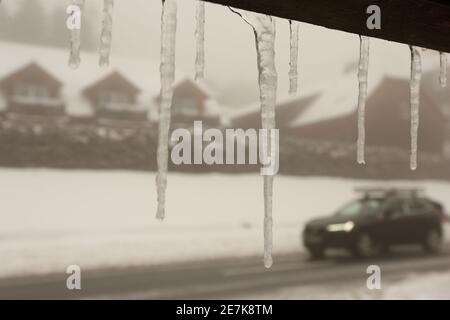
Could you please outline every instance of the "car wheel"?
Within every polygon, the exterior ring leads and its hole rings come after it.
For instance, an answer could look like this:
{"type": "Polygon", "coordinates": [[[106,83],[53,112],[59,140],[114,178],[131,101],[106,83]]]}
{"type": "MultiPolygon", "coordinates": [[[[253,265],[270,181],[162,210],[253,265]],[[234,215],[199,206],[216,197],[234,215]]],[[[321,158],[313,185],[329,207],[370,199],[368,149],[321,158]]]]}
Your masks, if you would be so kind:
{"type": "Polygon", "coordinates": [[[370,257],[380,252],[379,248],[371,236],[367,233],[360,233],[356,238],[356,240],[352,251],[355,256],[359,258],[365,258],[370,257]]]}
{"type": "Polygon", "coordinates": [[[316,260],[321,259],[323,259],[325,255],[325,251],[324,247],[320,246],[316,246],[318,247],[309,247],[307,248],[309,252],[311,258],[316,260]]]}
{"type": "Polygon", "coordinates": [[[434,229],[433,229],[428,230],[428,231],[424,241],[423,246],[424,250],[429,253],[437,253],[441,251],[443,242],[442,235],[438,230],[434,229]]]}

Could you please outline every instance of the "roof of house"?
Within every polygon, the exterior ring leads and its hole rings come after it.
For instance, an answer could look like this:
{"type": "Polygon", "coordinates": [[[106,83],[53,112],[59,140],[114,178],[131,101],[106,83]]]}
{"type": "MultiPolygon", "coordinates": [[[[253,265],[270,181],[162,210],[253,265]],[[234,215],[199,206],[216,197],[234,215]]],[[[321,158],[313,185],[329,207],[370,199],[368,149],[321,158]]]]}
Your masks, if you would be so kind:
{"type": "MultiPolygon", "coordinates": [[[[311,94],[318,95],[297,117],[290,122],[290,126],[295,127],[328,119],[350,114],[356,110],[358,98],[358,80],[359,40],[356,35],[353,41],[348,41],[343,45],[337,48],[333,47],[325,53],[329,60],[316,60],[309,50],[307,56],[300,51],[299,68],[299,95],[291,99],[300,99],[311,94]]],[[[370,38],[370,55],[368,87],[369,97],[385,79],[403,79],[408,81],[410,74],[410,49],[406,45],[370,38]]],[[[431,50],[422,51],[422,65],[424,74],[434,74],[435,85],[438,80],[439,54],[431,50]]],[[[255,103],[249,106],[237,109],[230,108],[228,116],[231,122],[236,117],[245,117],[250,113],[259,112],[259,103],[255,103]]],[[[287,93],[278,91],[279,102],[282,103],[287,93]]],[[[427,77],[424,75],[422,89],[427,91],[427,77]]],[[[450,84],[446,89],[438,89],[450,92],[450,84]]],[[[430,93],[430,98],[439,98],[430,93]]],[[[278,73],[279,78],[287,76],[278,73]]]]}
{"type": "MultiPolygon", "coordinates": [[[[289,96],[278,100],[275,107],[277,127],[290,127],[295,120],[302,116],[314,101],[319,98],[319,93],[308,93],[308,94],[289,96]]],[[[260,103],[254,103],[238,110],[234,110],[227,115],[227,124],[238,126],[253,126],[260,125],[260,103]]]]}
{"type": "Polygon", "coordinates": [[[84,94],[90,95],[101,87],[107,85],[123,88],[135,94],[139,94],[142,90],[136,86],[133,82],[128,79],[118,71],[112,71],[101,79],[87,87],[83,91],[84,94]]]}
{"type": "Polygon", "coordinates": [[[16,80],[28,75],[29,73],[33,73],[41,79],[43,77],[49,82],[53,84],[54,86],[58,87],[62,87],[62,82],[53,75],[39,65],[34,61],[22,66],[18,70],[14,70],[4,77],[0,79],[0,83],[3,84],[16,80]]]}
{"type": "Polygon", "coordinates": [[[214,96],[214,95],[210,90],[207,85],[203,80],[195,80],[189,77],[185,76],[179,78],[175,81],[174,86],[175,89],[179,87],[188,86],[192,86],[196,88],[203,96],[206,99],[214,96]]]}
{"type": "MultiPolygon", "coordinates": [[[[345,115],[353,112],[357,109],[358,95],[358,81],[357,77],[359,52],[358,47],[354,47],[355,52],[349,52],[347,60],[341,62],[342,67],[341,71],[330,73],[329,77],[324,77],[320,97],[314,101],[300,118],[298,118],[293,126],[299,126],[345,115]]],[[[385,79],[401,79],[409,82],[410,74],[410,51],[408,46],[394,43],[387,45],[383,40],[371,39],[371,46],[368,79],[368,97],[382,84],[385,79]]],[[[438,81],[439,67],[439,54],[431,50],[422,51],[422,67],[424,74],[428,74],[432,73],[436,74],[435,81],[438,81]]],[[[422,90],[427,90],[428,86],[425,82],[428,78],[423,76],[422,86],[422,90]]],[[[441,90],[450,91],[450,86],[441,90]]]]}
{"type": "MultiPolygon", "coordinates": [[[[410,119],[409,86],[407,79],[386,77],[367,99],[365,127],[366,131],[366,141],[367,145],[391,146],[400,147],[404,149],[410,149],[410,119]]],[[[310,123],[293,128],[291,132],[300,138],[305,139],[328,141],[357,142],[357,121],[358,115],[356,110],[350,113],[316,122],[310,123]]],[[[420,98],[421,103],[420,114],[419,149],[438,153],[441,150],[446,126],[446,122],[437,104],[423,89],[420,98]]]]}

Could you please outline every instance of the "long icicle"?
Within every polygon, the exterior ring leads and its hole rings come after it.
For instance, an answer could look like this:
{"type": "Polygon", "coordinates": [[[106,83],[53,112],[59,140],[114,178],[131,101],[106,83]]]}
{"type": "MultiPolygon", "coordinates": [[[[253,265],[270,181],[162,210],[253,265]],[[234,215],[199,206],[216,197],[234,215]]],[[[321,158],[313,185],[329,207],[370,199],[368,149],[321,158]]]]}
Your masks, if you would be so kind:
{"type": "Polygon", "coordinates": [[[417,169],[417,162],[418,140],[419,118],[420,94],[420,88],[422,72],[421,59],[420,48],[415,46],[410,46],[411,54],[411,68],[410,91],[411,122],[411,145],[410,168],[413,171],[417,169]]]}
{"type": "MultiPolygon", "coordinates": [[[[81,28],[72,28],[71,32],[70,33],[70,55],[68,64],[72,69],[76,69],[79,67],[81,60],[80,56],[81,38],[81,28]]],[[[84,0],[72,0],[72,4],[80,8],[80,14],[81,16],[82,15],[84,8],[84,0]]],[[[73,11],[72,14],[76,14],[73,11]]]]}
{"type": "MultiPolygon", "coordinates": [[[[277,74],[275,64],[275,22],[270,16],[229,8],[243,18],[253,29],[256,43],[260,94],[260,104],[262,124],[262,128],[267,130],[267,134],[263,140],[263,148],[268,155],[272,155],[272,148],[277,147],[272,145],[271,137],[275,126],[275,110],[277,86],[277,74]]],[[[273,175],[264,175],[264,207],[265,211],[264,218],[264,264],[266,268],[270,268],[273,263],[272,253],[273,247],[273,238],[272,229],[273,225],[272,212],[273,190],[273,175]]]]}
{"type": "Polygon", "coordinates": [[[441,87],[443,87],[443,88],[447,86],[447,58],[446,53],[442,52],[440,52],[440,78],[439,76],[441,87]]]}
{"type": "Polygon", "coordinates": [[[370,41],[369,37],[364,36],[360,36],[360,53],[358,73],[359,90],[358,103],[358,129],[357,152],[357,160],[358,164],[365,164],[365,142],[366,138],[365,125],[365,112],[367,96],[368,79],[369,57],[370,45],[370,41]]]}
{"type": "Polygon", "coordinates": [[[162,221],[165,217],[165,195],[167,184],[168,158],[168,150],[172,99],[173,95],[173,86],[175,75],[175,51],[176,37],[177,15],[177,4],[176,0],[162,0],[161,37],[161,63],[160,68],[161,86],[159,116],[159,133],[157,155],[157,162],[158,170],[156,180],[158,204],[156,217],[162,221]]]}
{"type": "Polygon", "coordinates": [[[204,42],[205,34],[205,3],[201,0],[197,0],[196,15],[196,28],[195,32],[196,46],[195,74],[195,80],[204,79],[205,52],[204,42]]]}
{"type": "Polygon", "coordinates": [[[105,67],[109,65],[109,61],[111,48],[112,38],[113,13],[114,4],[114,0],[104,0],[103,22],[101,35],[100,40],[100,53],[99,64],[101,67],[105,67]]]}
{"type": "MultiPolygon", "coordinates": [[[[277,74],[275,66],[275,51],[274,47],[275,39],[275,22],[270,16],[262,15],[258,15],[261,22],[261,28],[254,28],[255,32],[258,61],[260,96],[262,128],[267,130],[268,132],[264,146],[268,150],[266,154],[271,155],[273,146],[272,147],[271,134],[273,129],[275,129],[275,111],[277,84],[277,74]]],[[[272,212],[273,192],[273,182],[274,178],[271,174],[264,176],[264,202],[265,206],[264,227],[264,264],[266,268],[270,268],[273,263],[272,253],[273,247],[273,234],[272,230],[273,226],[272,212]]]]}
{"type": "Polygon", "coordinates": [[[291,20],[289,20],[290,32],[290,60],[289,79],[290,83],[289,90],[289,94],[296,94],[298,89],[298,63],[299,41],[299,22],[291,20]]]}

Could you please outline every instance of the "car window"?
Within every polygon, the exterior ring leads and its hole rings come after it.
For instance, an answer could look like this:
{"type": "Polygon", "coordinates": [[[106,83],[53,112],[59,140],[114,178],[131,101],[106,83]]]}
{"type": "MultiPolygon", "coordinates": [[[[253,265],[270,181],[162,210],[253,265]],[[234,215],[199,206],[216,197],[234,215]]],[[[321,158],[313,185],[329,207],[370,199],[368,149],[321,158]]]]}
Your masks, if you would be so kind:
{"type": "Polygon", "coordinates": [[[363,199],[355,201],[354,201],[348,204],[338,211],[337,215],[342,216],[352,216],[357,215],[363,213],[369,213],[374,211],[380,207],[382,203],[383,202],[379,199],[363,199]]]}
{"type": "Polygon", "coordinates": [[[401,210],[404,215],[408,215],[422,213],[428,209],[429,208],[429,204],[425,201],[421,199],[404,199],[403,201],[402,199],[401,209],[403,210],[401,210]]]}
{"type": "Polygon", "coordinates": [[[404,202],[402,199],[395,198],[391,198],[387,207],[386,213],[388,213],[389,218],[398,218],[405,215],[404,214],[405,210],[409,210],[409,208],[406,208],[405,200],[404,202]]]}
{"type": "Polygon", "coordinates": [[[433,205],[428,201],[424,199],[414,199],[412,206],[413,210],[417,211],[422,212],[422,213],[426,211],[433,210],[433,205]]]}

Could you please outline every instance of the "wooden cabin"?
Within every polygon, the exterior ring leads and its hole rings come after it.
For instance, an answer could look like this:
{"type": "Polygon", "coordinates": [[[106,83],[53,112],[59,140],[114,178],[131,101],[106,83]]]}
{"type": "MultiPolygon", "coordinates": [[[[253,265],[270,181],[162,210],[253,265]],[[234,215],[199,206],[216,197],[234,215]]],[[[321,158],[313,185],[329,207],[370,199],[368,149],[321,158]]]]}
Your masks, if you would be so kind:
{"type": "MultiPolygon", "coordinates": [[[[174,89],[171,113],[171,122],[173,128],[180,127],[191,127],[195,121],[202,121],[205,126],[216,127],[221,126],[221,122],[220,111],[214,100],[211,97],[211,95],[204,85],[189,78],[182,78],[174,84],[174,89]]],[[[155,98],[156,105],[160,106],[160,97],[155,98]]]]}
{"type": "Polygon", "coordinates": [[[83,95],[86,97],[94,111],[94,115],[101,124],[119,125],[129,122],[143,122],[147,121],[147,110],[139,106],[137,97],[140,93],[140,89],[118,71],[115,71],[99,80],[83,90],[83,95]]]}
{"type": "Polygon", "coordinates": [[[65,112],[65,105],[61,95],[62,82],[34,61],[16,70],[0,80],[0,89],[5,105],[4,115],[7,120],[12,120],[18,123],[33,125],[37,123],[44,123],[53,124],[62,122],[66,119],[65,112]]]}

